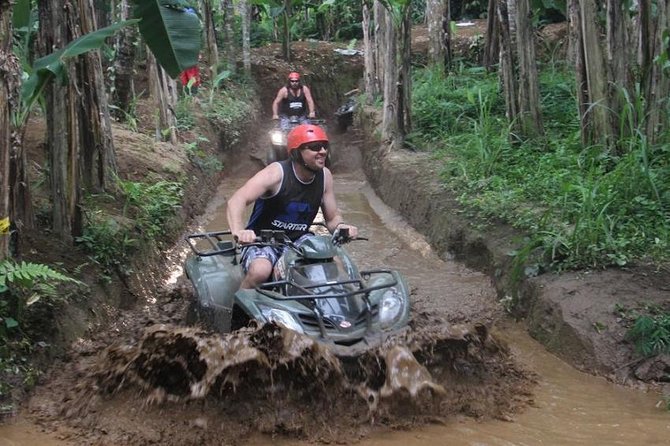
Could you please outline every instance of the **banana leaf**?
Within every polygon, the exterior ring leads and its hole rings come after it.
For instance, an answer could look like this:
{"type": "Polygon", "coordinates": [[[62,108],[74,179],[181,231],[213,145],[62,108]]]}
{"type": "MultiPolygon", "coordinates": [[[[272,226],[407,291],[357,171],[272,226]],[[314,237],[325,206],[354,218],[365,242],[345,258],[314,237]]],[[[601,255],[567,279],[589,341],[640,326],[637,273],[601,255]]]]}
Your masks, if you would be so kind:
{"type": "MultiPolygon", "coordinates": [[[[32,72],[27,80],[23,83],[21,95],[22,101],[25,104],[23,108],[26,115],[35,101],[41,94],[47,82],[54,77],[62,84],[67,83],[67,76],[65,68],[65,63],[70,59],[78,56],[92,50],[99,49],[105,43],[105,39],[112,36],[120,29],[126,26],[139,22],[135,19],[114,24],[83,36],[71,42],[65,47],[35,61],[32,72]]],[[[24,119],[22,115],[21,122],[24,119]]]]}
{"type": "Polygon", "coordinates": [[[188,7],[187,2],[176,0],[136,0],[135,17],[140,19],[139,29],[147,44],[159,63],[172,78],[176,78],[182,71],[197,64],[198,60],[198,55],[201,49],[201,23],[194,10],[188,7]]]}

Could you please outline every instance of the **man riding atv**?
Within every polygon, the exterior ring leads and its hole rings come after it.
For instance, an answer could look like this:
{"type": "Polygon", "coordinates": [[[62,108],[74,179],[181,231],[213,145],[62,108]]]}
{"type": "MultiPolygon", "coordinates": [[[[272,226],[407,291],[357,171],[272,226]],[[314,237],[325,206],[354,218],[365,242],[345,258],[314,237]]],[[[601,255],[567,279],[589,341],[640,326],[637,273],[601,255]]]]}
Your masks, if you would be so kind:
{"type": "Polygon", "coordinates": [[[338,349],[339,353],[347,355],[360,347],[378,345],[388,336],[407,328],[410,310],[410,295],[408,286],[399,272],[383,268],[360,270],[342,245],[354,240],[360,240],[357,227],[344,224],[335,199],[332,174],[325,164],[329,146],[328,137],[320,126],[305,124],[295,128],[288,134],[288,159],[270,164],[251,178],[229,198],[227,209],[228,230],[191,234],[186,238],[194,254],[186,259],[185,271],[195,289],[194,314],[215,330],[225,333],[244,327],[251,319],[261,323],[273,322],[338,349]],[[325,226],[332,235],[311,234],[310,226],[325,226]],[[248,223],[244,224],[245,209],[254,202],[254,207],[248,223]],[[313,222],[320,207],[326,223],[313,222]]]}
{"type": "MultiPolygon", "coordinates": [[[[357,227],[345,224],[336,203],[331,172],[325,166],[329,145],[328,137],[322,128],[316,125],[304,124],[296,127],[287,135],[289,159],[270,164],[251,178],[239,189],[233,195],[228,202],[227,217],[231,232],[240,244],[253,243],[261,230],[275,230],[284,231],[290,239],[298,245],[310,236],[309,228],[321,207],[326,226],[331,233],[338,229],[347,229],[350,237],[356,237],[358,232],[357,227]],[[243,222],[244,210],[253,202],[253,211],[246,227],[243,222]]],[[[246,275],[239,288],[254,288],[269,279],[275,264],[282,253],[277,248],[252,246],[244,249],[241,262],[246,275]]]]}
{"type": "Polygon", "coordinates": [[[309,87],[302,85],[300,78],[300,74],[296,72],[291,72],[288,76],[288,80],[287,85],[280,88],[272,105],[272,119],[276,120],[280,119],[280,126],[282,130],[286,131],[290,130],[290,125],[291,121],[296,121],[301,124],[309,123],[309,118],[315,118],[315,107],[309,87]]]}

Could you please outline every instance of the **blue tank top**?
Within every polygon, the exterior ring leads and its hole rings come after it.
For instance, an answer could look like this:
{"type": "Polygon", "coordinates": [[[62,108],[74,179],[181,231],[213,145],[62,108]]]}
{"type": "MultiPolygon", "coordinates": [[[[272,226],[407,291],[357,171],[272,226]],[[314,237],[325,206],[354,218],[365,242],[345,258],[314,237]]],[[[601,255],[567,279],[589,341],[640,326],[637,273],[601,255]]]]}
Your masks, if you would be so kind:
{"type": "Polygon", "coordinates": [[[287,159],[279,162],[283,173],[282,181],[279,191],[270,197],[256,199],[252,213],[246,228],[254,230],[259,235],[261,229],[283,230],[291,240],[296,240],[309,231],[309,227],[312,223],[321,205],[324,189],[324,173],[321,169],[309,183],[304,183],[296,177],[291,160],[287,159]]]}

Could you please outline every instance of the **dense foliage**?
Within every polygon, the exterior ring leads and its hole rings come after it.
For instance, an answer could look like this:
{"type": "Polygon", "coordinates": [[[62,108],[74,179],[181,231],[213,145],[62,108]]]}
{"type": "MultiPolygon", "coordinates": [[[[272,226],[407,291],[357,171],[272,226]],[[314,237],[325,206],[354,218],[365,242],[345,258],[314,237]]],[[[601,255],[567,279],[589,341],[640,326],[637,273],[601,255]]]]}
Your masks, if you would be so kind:
{"type": "MultiPolygon", "coordinates": [[[[499,90],[497,76],[481,69],[463,67],[446,78],[438,71],[424,70],[416,72],[414,96],[415,131],[410,140],[415,146],[431,151],[443,164],[443,180],[460,193],[459,200],[485,217],[501,218],[531,234],[531,246],[541,246],[544,255],[541,260],[544,267],[581,268],[623,265],[635,260],[667,261],[670,245],[670,147],[667,135],[654,145],[648,143],[642,130],[621,118],[621,138],[618,154],[598,146],[583,146],[580,141],[574,90],[575,82],[569,71],[556,66],[548,66],[542,71],[540,79],[547,134],[545,139],[520,141],[511,132],[504,114],[504,106],[499,90]]],[[[628,109],[639,107],[638,94],[625,91],[628,109]]]]}

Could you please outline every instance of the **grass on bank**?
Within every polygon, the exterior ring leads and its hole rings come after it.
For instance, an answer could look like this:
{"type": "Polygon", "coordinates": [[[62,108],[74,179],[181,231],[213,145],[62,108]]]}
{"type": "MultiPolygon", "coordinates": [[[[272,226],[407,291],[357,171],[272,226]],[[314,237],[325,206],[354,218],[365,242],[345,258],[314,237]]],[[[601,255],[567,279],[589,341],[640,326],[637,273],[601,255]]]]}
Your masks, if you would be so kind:
{"type": "Polygon", "coordinates": [[[415,127],[409,141],[415,146],[432,153],[442,165],[442,180],[457,193],[461,203],[476,212],[480,217],[501,219],[530,234],[529,247],[542,249],[542,268],[551,269],[597,268],[639,261],[666,262],[670,254],[670,147],[668,134],[653,146],[644,138],[641,124],[636,127],[629,117],[642,106],[634,92],[624,92],[628,113],[620,121],[622,136],[620,153],[616,154],[597,146],[584,147],[580,141],[574,80],[569,72],[554,66],[540,72],[540,91],[546,136],[541,140],[510,143],[510,128],[505,117],[505,106],[496,74],[486,73],[483,69],[463,67],[446,78],[438,72],[427,69],[417,71],[413,80],[413,117],[415,127]]]}

